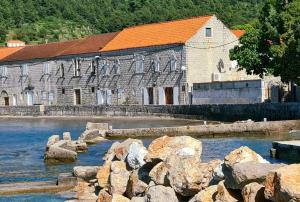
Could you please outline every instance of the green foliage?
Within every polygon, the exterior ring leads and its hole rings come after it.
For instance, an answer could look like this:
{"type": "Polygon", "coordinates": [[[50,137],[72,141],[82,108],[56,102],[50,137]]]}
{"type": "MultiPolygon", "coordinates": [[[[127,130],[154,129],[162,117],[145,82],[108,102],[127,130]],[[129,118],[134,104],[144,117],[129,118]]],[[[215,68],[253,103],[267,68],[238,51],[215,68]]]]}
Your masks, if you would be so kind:
{"type": "Polygon", "coordinates": [[[215,14],[229,26],[243,24],[255,19],[258,15],[258,9],[265,0],[58,0],[0,0],[0,43],[5,41],[3,37],[8,32],[7,39],[14,38],[21,39],[30,42],[42,43],[46,41],[54,41],[80,37],[86,34],[91,34],[118,31],[125,27],[142,24],[195,16],[215,14]],[[2,29],[2,26],[10,28],[8,29],[2,29]],[[4,34],[2,30],[6,30],[4,34]]]}
{"type": "Polygon", "coordinates": [[[247,32],[240,40],[241,45],[236,47],[232,50],[230,55],[232,60],[237,60],[241,68],[246,70],[248,73],[252,72],[261,76],[268,73],[273,74],[276,76],[281,76],[282,80],[286,82],[292,81],[300,84],[300,14],[300,1],[296,0],[292,1],[280,0],[269,0],[263,7],[258,21],[254,25],[247,28],[247,32]]]}

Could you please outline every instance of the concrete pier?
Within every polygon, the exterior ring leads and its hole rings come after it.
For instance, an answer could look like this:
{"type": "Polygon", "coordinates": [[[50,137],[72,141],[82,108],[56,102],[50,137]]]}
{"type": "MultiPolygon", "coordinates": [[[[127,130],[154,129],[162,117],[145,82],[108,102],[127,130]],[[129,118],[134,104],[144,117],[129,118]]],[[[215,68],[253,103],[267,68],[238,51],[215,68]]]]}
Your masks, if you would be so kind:
{"type": "Polygon", "coordinates": [[[271,152],[275,158],[281,159],[283,160],[287,160],[295,162],[300,162],[300,140],[293,140],[291,141],[279,141],[273,142],[271,152]]]}

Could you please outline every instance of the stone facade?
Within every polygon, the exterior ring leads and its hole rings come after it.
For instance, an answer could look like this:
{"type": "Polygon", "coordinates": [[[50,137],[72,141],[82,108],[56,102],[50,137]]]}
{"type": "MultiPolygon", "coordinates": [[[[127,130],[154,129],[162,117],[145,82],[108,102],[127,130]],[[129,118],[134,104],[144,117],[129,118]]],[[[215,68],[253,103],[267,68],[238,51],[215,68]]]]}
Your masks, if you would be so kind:
{"type": "Polygon", "coordinates": [[[0,105],[120,105],[124,104],[141,105],[164,105],[169,104],[176,105],[191,104],[193,83],[217,82],[225,81],[257,79],[257,76],[249,76],[243,71],[238,71],[229,58],[229,50],[238,44],[238,38],[220,21],[214,15],[204,25],[199,28],[198,32],[183,44],[161,45],[105,52],[100,51],[88,54],[62,56],[35,60],[4,63],[0,64],[2,75],[0,79],[0,105]],[[24,65],[27,66],[26,74],[22,75],[24,65]]]}

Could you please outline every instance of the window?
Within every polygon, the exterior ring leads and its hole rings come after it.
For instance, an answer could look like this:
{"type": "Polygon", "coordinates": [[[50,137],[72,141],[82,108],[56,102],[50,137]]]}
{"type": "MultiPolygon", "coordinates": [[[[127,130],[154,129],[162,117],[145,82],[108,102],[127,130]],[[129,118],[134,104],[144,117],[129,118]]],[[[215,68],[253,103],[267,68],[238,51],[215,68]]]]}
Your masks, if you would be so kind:
{"type": "Polygon", "coordinates": [[[114,65],[114,69],[113,67],[114,73],[115,75],[119,75],[120,73],[120,61],[119,60],[115,60],[114,65]]]}
{"type": "Polygon", "coordinates": [[[53,101],[54,99],[54,93],[52,92],[50,92],[48,97],[49,101],[53,101]]]}
{"type": "Polygon", "coordinates": [[[2,66],[1,68],[0,66],[0,76],[2,77],[6,77],[7,75],[7,67],[6,66],[2,66]]]}
{"type": "Polygon", "coordinates": [[[170,65],[170,70],[172,71],[176,71],[177,69],[177,60],[175,55],[174,54],[171,58],[170,65]]]}
{"type": "Polygon", "coordinates": [[[94,93],[95,91],[95,87],[91,87],[91,92],[94,93]]]}
{"type": "Polygon", "coordinates": [[[46,100],[47,98],[47,92],[46,91],[42,91],[41,93],[42,97],[42,100],[46,100]]]}
{"type": "Polygon", "coordinates": [[[96,75],[97,62],[94,60],[92,60],[91,65],[91,75],[96,75]]]}
{"type": "Polygon", "coordinates": [[[28,74],[28,68],[27,64],[23,64],[25,65],[22,65],[21,70],[21,75],[23,76],[27,76],[28,74]]]}
{"type": "Polygon", "coordinates": [[[208,37],[212,37],[212,28],[206,28],[205,31],[205,36],[208,37]]]}
{"type": "Polygon", "coordinates": [[[65,95],[65,88],[63,88],[61,89],[62,95],[65,95]]]}
{"type": "Polygon", "coordinates": [[[64,76],[64,64],[61,64],[59,69],[60,73],[60,77],[63,78],[64,76]]]}
{"type": "Polygon", "coordinates": [[[43,66],[43,74],[50,74],[49,63],[44,63],[43,66]]]}
{"type": "Polygon", "coordinates": [[[144,71],[144,57],[141,55],[136,55],[135,58],[135,73],[143,73],[144,71]]]}
{"type": "Polygon", "coordinates": [[[73,64],[74,62],[74,76],[76,77],[80,76],[80,63],[81,63],[80,59],[74,59],[73,64]]]}
{"type": "Polygon", "coordinates": [[[110,70],[108,61],[105,60],[103,63],[103,67],[102,67],[104,75],[109,75],[110,74],[110,70]]]}
{"type": "Polygon", "coordinates": [[[157,56],[153,61],[154,68],[154,72],[159,72],[160,70],[160,58],[157,56]]]}

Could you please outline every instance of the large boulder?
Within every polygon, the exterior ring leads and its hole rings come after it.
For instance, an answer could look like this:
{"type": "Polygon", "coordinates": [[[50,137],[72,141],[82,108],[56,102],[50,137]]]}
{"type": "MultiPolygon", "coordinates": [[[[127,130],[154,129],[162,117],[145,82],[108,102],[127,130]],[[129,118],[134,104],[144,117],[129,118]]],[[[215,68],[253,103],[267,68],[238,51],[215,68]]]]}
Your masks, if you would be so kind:
{"type": "Polygon", "coordinates": [[[296,202],[300,201],[300,164],[292,164],[290,165],[284,166],[272,171],[267,175],[265,183],[265,190],[264,192],[265,198],[273,201],[280,202],[296,202]]]}
{"type": "Polygon", "coordinates": [[[173,155],[169,157],[166,161],[167,166],[168,170],[167,174],[167,178],[171,186],[175,191],[177,193],[183,196],[192,196],[196,194],[203,189],[207,188],[213,178],[213,171],[216,166],[221,162],[219,161],[214,161],[207,163],[202,163],[196,160],[192,157],[182,157],[173,155]]]}
{"type": "Polygon", "coordinates": [[[94,144],[104,141],[105,141],[107,140],[103,137],[105,137],[105,133],[107,133],[105,131],[101,131],[97,129],[93,129],[91,130],[87,130],[83,132],[79,138],[79,140],[81,140],[87,143],[88,144],[94,144]]]}
{"type": "Polygon", "coordinates": [[[235,202],[240,201],[225,187],[224,182],[225,181],[220,181],[218,185],[217,186],[217,194],[215,195],[216,199],[216,201],[221,202],[235,202]]]}
{"type": "Polygon", "coordinates": [[[248,147],[247,146],[243,146],[229,153],[224,159],[224,163],[226,167],[233,167],[234,164],[239,163],[247,162],[252,161],[260,163],[270,163],[264,159],[258,154],[252,150],[248,147]]]}
{"type": "Polygon", "coordinates": [[[58,163],[62,162],[66,163],[73,162],[77,159],[77,153],[74,151],[66,149],[56,146],[52,145],[52,147],[51,145],[45,153],[44,158],[44,160],[48,163],[58,163]]]}
{"type": "Polygon", "coordinates": [[[149,174],[150,177],[153,182],[157,185],[163,185],[168,186],[169,184],[169,182],[166,176],[167,176],[168,170],[167,164],[164,162],[159,162],[161,163],[156,164],[152,169],[149,174]]]}
{"type": "Polygon", "coordinates": [[[126,195],[130,198],[137,196],[142,196],[146,189],[147,189],[148,185],[144,182],[140,180],[138,174],[138,170],[136,170],[132,172],[129,178],[128,185],[127,183],[126,195]]]}
{"type": "Polygon", "coordinates": [[[156,160],[164,161],[171,155],[177,154],[182,156],[186,155],[187,156],[191,156],[195,157],[195,159],[200,161],[200,157],[202,152],[202,142],[189,136],[184,136],[172,137],[164,136],[156,139],[149,145],[148,150],[147,161],[156,160]]]}
{"type": "Polygon", "coordinates": [[[158,185],[154,186],[149,186],[149,188],[145,195],[145,201],[150,202],[168,202],[166,201],[178,202],[178,198],[177,198],[175,193],[173,189],[170,187],[166,187],[161,185],[158,185]]]}
{"type": "Polygon", "coordinates": [[[116,155],[115,151],[117,148],[121,143],[117,141],[118,142],[114,142],[111,146],[110,148],[106,153],[103,158],[103,160],[107,162],[108,161],[112,161],[114,160],[116,155]]]}
{"type": "Polygon", "coordinates": [[[201,191],[197,194],[191,199],[190,198],[189,202],[214,202],[216,201],[215,197],[217,192],[217,185],[213,185],[201,191]]]}
{"type": "Polygon", "coordinates": [[[118,194],[112,194],[112,197],[111,202],[130,202],[130,199],[129,199],[122,195],[118,194]]]}
{"type": "Polygon", "coordinates": [[[264,196],[264,186],[256,182],[254,182],[245,186],[242,190],[242,195],[244,202],[265,202],[266,200],[264,196]]]}
{"type": "Polygon", "coordinates": [[[145,201],[144,197],[133,197],[130,202],[145,202],[145,201]]]}
{"type": "Polygon", "coordinates": [[[48,148],[52,145],[53,145],[59,141],[59,135],[53,135],[48,138],[47,147],[48,148]]]}
{"type": "Polygon", "coordinates": [[[78,184],[74,189],[76,192],[76,199],[79,201],[87,201],[85,202],[92,201],[96,201],[98,197],[95,193],[95,191],[96,191],[94,186],[90,186],[90,184],[88,182],[82,181],[79,180],[78,184]]]}
{"type": "Polygon", "coordinates": [[[98,202],[111,202],[112,198],[112,197],[106,190],[102,189],[102,191],[101,189],[98,195],[98,202]]]}
{"type": "Polygon", "coordinates": [[[97,174],[97,172],[99,168],[98,166],[77,166],[73,168],[73,170],[74,176],[75,176],[82,179],[86,181],[88,181],[92,179],[95,179],[97,174]]]}
{"type": "Polygon", "coordinates": [[[122,161],[113,161],[111,164],[111,171],[109,179],[109,190],[111,194],[121,194],[121,195],[125,193],[127,186],[130,174],[130,173],[126,168],[126,163],[122,161]]]}
{"type": "Polygon", "coordinates": [[[243,189],[244,186],[252,182],[256,182],[262,184],[264,181],[268,173],[273,170],[283,166],[283,164],[282,164],[281,164],[259,163],[251,161],[251,162],[238,163],[234,165],[233,164],[231,176],[230,177],[226,177],[225,183],[226,187],[233,189],[243,189]]]}
{"type": "Polygon", "coordinates": [[[101,165],[97,173],[96,178],[98,179],[98,183],[101,188],[107,188],[109,184],[110,169],[111,165],[111,161],[106,161],[102,167],[101,165]]]}
{"type": "Polygon", "coordinates": [[[144,146],[139,143],[141,142],[132,142],[129,147],[128,152],[128,154],[126,160],[130,168],[135,169],[137,169],[141,167],[145,164],[144,158],[148,152],[147,153],[147,149],[144,146]]]}

